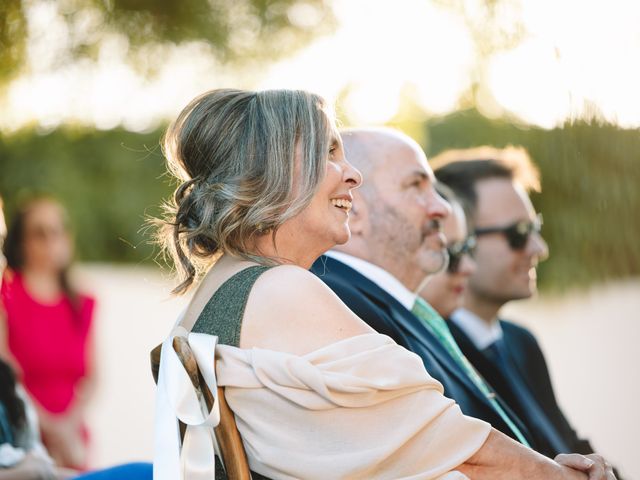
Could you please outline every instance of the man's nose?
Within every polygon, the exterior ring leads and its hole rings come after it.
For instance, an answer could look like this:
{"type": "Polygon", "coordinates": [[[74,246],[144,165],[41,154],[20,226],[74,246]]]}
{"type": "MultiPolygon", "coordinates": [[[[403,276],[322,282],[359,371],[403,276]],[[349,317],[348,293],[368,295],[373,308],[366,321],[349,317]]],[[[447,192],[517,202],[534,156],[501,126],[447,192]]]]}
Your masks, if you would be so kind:
{"type": "Polygon", "coordinates": [[[434,188],[429,194],[427,200],[426,205],[430,219],[443,219],[450,215],[452,211],[451,205],[440,195],[439,195],[434,188]]]}
{"type": "Polygon", "coordinates": [[[463,255],[460,262],[460,266],[458,270],[462,275],[468,276],[472,275],[476,270],[476,262],[469,253],[463,255]]]}
{"type": "Polygon", "coordinates": [[[547,259],[549,255],[548,245],[540,233],[533,232],[530,236],[527,248],[528,248],[531,254],[537,256],[540,261],[543,261],[547,259]]]}

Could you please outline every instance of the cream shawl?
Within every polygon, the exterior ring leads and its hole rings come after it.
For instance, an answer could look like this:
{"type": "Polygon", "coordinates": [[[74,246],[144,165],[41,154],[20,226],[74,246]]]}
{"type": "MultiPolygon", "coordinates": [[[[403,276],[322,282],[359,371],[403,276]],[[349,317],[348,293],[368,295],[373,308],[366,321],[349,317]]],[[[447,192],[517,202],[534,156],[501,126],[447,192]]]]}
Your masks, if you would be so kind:
{"type": "MultiPolygon", "coordinates": [[[[491,429],[487,423],[464,416],[454,401],[444,397],[441,384],[429,376],[418,356],[399,346],[389,337],[373,333],[348,338],[302,356],[261,349],[241,349],[225,345],[215,345],[214,336],[190,333],[188,337],[201,369],[206,369],[215,349],[217,383],[225,387],[225,397],[235,416],[252,470],[273,479],[428,479],[455,480],[468,478],[454,469],[474,454],[484,443],[491,429]],[[198,352],[196,344],[202,340],[207,345],[198,352]]],[[[186,415],[200,436],[205,429],[209,433],[195,441],[186,439],[181,451],[182,461],[171,458],[181,454],[163,447],[162,428],[156,432],[155,479],[178,478],[169,472],[168,462],[181,466],[180,478],[213,479],[205,472],[207,454],[194,454],[194,442],[211,443],[210,425],[215,424],[216,412],[203,412],[194,424],[192,414],[186,415]],[[197,462],[186,457],[191,456],[200,456],[197,462]]],[[[158,408],[158,416],[157,423],[176,421],[176,416],[185,418],[185,404],[181,399],[165,400],[176,393],[175,377],[158,383],[158,403],[171,405],[170,410],[158,408]]],[[[168,374],[167,368],[161,364],[160,376],[168,374]]],[[[207,380],[213,392],[216,386],[207,380]]]]}

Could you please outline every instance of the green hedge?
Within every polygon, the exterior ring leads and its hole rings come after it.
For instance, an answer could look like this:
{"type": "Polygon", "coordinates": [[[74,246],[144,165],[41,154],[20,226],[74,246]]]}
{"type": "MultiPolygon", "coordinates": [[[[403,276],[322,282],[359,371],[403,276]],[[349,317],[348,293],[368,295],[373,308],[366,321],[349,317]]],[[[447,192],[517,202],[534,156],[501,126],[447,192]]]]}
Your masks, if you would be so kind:
{"type": "Polygon", "coordinates": [[[7,217],[10,218],[16,203],[20,198],[36,192],[54,193],[67,206],[76,231],[78,256],[83,260],[93,261],[140,262],[151,260],[155,253],[142,230],[146,215],[158,215],[160,200],[169,196],[172,190],[165,172],[164,161],[159,145],[160,131],[147,134],[137,134],[122,130],[102,131],[62,128],[41,136],[33,131],[23,131],[0,139],[0,192],[4,198],[7,217]]]}
{"type": "MultiPolygon", "coordinates": [[[[552,258],[540,266],[542,288],[561,288],[615,278],[622,278],[640,274],[640,190],[640,130],[623,130],[608,124],[580,122],[551,130],[519,127],[509,122],[487,120],[473,110],[431,120],[425,124],[427,154],[434,155],[448,148],[460,148],[488,144],[500,147],[509,144],[524,145],[542,170],[543,194],[533,196],[534,204],[545,216],[544,236],[549,242],[552,258]]],[[[90,261],[151,262],[157,252],[149,243],[149,236],[142,230],[146,215],[159,215],[159,202],[170,195],[173,189],[165,171],[164,162],[159,146],[160,130],[145,134],[137,134],[122,130],[100,131],[65,127],[46,134],[26,129],[10,136],[0,137],[0,192],[4,198],[9,218],[18,199],[29,192],[44,191],[55,194],[68,206],[76,230],[79,258],[90,261]]]]}
{"type": "Polygon", "coordinates": [[[549,243],[551,258],[540,266],[540,277],[543,288],[563,289],[576,285],[585,285],[602,280],[640,275],[640,134],[640,130],[627,130],[597,121],[568,123],[562,127],[551,130],[530,127],[525,128],[500,120],[488,120],[474,111],[458,113],[427,123],[427,155],[434,155],[448,148],[463,148],[482,145],[504,146],[512,144],[525,146],[540,169],[542,177],[542,193],[533,195],[534,206],[544,214],[545,224],[542,234],[549,243]]]}

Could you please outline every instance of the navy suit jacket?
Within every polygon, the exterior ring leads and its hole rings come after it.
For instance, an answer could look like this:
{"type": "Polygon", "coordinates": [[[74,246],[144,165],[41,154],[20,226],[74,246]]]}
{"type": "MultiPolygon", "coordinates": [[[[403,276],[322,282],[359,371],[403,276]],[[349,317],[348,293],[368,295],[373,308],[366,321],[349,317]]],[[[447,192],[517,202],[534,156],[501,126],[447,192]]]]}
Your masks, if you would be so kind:
{"type": "Polygon", "coordinates": [[[491,384],[497,392],[521,418],[536,441],[538,451],[552,458],[559,453],[594,453],[588,441],[579,438],[560,409],[555,396],[544,356],[537,341],[530,331],[510,322],[500,321],[509,360],[527,387],[550,421],[554,429],[542,428],[533,416],[522,407],[512,384],[505,377],[486,355],[476,347],[468,336],[453,322],[449,321],[450,330],[464,354],[476,368],[491,384]]]}
{"type": "MultiPolygon", "coordinates": [[[[420,356],[429,374],[443,384],[445,395],[455,400],[464,414],[486,421],[495,428],[514,438],[513,432],[497,413],[485,397],[440,343],[416,317],[393,297],[377,285],[350,267],[334,259],[324,256],[314,263],[311,270],[331,288],[354,313],[377,331],[390,337],[397,343],[420,356]]],[[[503,406],[528,440],[533,444],[533,439],[524,425],[503,401],[503,406]]]]}

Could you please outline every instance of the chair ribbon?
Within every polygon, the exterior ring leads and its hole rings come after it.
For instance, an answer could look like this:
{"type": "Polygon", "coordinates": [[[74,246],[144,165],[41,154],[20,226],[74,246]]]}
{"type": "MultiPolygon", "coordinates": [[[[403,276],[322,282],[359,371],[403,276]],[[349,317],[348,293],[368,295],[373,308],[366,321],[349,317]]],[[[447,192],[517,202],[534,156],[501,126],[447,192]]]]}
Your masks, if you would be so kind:
{"type": "Polygon", "coordinates": [[[181,326],[176,326],[162,345],[157,387],[156,400],[155,436],[153,480],[211,480],[215,478],[215,453],[222,460],[213,430],[220,423],[220,414],[214,365],[215,353],[218,337],[200,333],[190,333],[181,326]],[[173,347],[173,339],[177,336],[186,338],[192,350],[201,373],[214,399],[212,408],[209,412],[203,398],[199,397],[183,365],[173,347]],[[185,435],[181,445],[178,420],[186,425],[185,435]]]}

